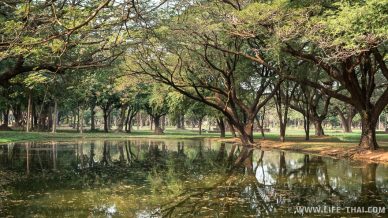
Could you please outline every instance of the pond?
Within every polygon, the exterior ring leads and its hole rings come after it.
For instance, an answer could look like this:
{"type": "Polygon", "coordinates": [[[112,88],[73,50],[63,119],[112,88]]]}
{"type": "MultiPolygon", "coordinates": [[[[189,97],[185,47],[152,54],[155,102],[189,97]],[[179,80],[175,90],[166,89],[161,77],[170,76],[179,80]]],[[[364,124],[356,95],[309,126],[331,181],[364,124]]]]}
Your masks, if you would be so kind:
{"type": "Polygon", "coordinates": [[[235,217],[288,217],[331,216],[334,212],[336,216],[383,217],[388,213],[385,209],[388,205],[388,167],[373,163],[353,162],[296,153],[277,151],[247,150],[238,145],[219,143],[201,139],[191,140],[130,139],[126,141],[102,140],[60,141],[13,143],[0,145],[0,217],[235,217]],[[313,208],[321,211],[309,211],[313,208]],[[242,163],[236,166],[235,162],[242,163]]]}

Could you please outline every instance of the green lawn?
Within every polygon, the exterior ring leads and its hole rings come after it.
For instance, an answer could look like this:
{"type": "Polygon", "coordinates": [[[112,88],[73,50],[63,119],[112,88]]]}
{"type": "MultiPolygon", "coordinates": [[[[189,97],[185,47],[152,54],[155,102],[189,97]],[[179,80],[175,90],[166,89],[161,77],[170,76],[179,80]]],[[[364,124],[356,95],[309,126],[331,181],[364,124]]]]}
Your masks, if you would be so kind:
{"type": "MultiPolygon", "coordinates": [[[[205,132],[200,136],[197,131],[189,129],[187,130],[178,130],[170,128],[172,129],[167,129],[163,135],[155,135],[149,130],[135,130],[131,133],[125,133],[111,132],[107,133],[103,132],[87,132],[82,134],[78,133],[74,130],[59,130],[59,132],[54,134],[49,132],[32,132],[28,133],[21,131],[0,131],[0,143],[14,142],[19,141],[36,140],[59,139],[82,138],[110,138],[123,139],[132,137],[141,138],[218,138],[220,133],[209,133],[205,132]]],[[[352,133],[343,133],[339,130],[325,130],[327,137],[318,137],[311,136],[311,142],[320,142],[357,143],[360,136],[360,131],[355,131],[352,133]]],[[[304,130],[290,129],[287,132],[286,140],[290,142],[304,142],[304,130]]],[[[379,133],[377,134],[378,142],[385,147],[388,145],[388,134],[379,133]]],[[[279,137],[278,130],[272,128],[270,133],[266,133],[266,139],[276,141],[279,137]]],[[[255,133],[255,138],[260,140],[261,134],[259,133],[255,133]]],[[[231,137],[231,133],[227,133],[227,138],[231,137]]],[[[314,131],[311,131],[311,135],[313,135],[314,131]]]]}
{"type": "Polygon", "coordinates": [[[162,135],[154,135],[152,131],[148,130],[143,130],[137,131],[135,130],[131,133],[127,133],[111,132],[107,133],[103,132],[86,132],[81,134],[73,130],[60,130],[56,133],[46,132],[32,132],[28,133],[21,131],[0,131],[0,143],[14,142],[19,141],[35,140],[58,139],[83,138],[114,138],[123,139],[132,137],[141,138],[200,138],[219,137],[219,134],[215,133],[204,133],[200,135],[196,132],[192,131],[178,130],[168,130],[162,135]]]}

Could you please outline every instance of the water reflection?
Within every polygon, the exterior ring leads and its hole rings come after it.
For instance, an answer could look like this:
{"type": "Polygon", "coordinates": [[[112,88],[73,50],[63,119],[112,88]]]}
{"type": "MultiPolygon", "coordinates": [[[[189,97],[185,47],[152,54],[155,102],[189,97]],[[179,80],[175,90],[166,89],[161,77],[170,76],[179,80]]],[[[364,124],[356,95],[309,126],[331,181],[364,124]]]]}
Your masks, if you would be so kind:
{"type": "MultiPolygon", "coordinates": [[[[76,216],[87,216],[108,217],[112,216],[135,217],[179,217],[202,216],[207,217],[280,216],[296,216],[293,209],[297,206],[387,206],[388,198],[387,186],[388,182],[388,174],[387,167],[382,165],[343,161],[302,154],[277,151],[265,151],[244,148],[236,144],[215,143],[199,140],[152,140],[136,139],[127,141],[98,140],[94,141],[13,143],[0,146],[0,171],[1,175],[0,192],[0,216],[12,215],[16,217],[35,216],[51,217],[76,216]]],[[[359,216],[370,216],[370,214],[359,214],[359,216]]]]}

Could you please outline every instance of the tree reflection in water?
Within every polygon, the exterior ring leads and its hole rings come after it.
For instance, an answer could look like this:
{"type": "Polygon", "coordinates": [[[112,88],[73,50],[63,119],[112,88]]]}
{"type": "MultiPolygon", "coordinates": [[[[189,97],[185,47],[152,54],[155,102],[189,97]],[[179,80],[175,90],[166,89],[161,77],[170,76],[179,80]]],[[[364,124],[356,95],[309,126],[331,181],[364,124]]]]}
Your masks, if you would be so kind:
{"type": "Polygon", "coordinates": [[[16,179],[8,179],[6,183],[0,183],[5,190],[13,190],[7,197],[14,201],[7,201],[0,215],[25,216],[55,214],[55,210],[47,205],[45,198],[33,198],[29,197],[44,192],[54,196],[50,201],[56,205],[63,205],[63,210],[57,214],[72,213],[81,216],[91,213],[98,215],[113,205],[119,215],[131,217],[141,214],[147,216],[184,217],[191,216],[230,217],[253,216],[293,216],[293,208],[298,205],[309,206],[387,206],[387,168],[373,164],[359,163],[355,168],[348,162],[307,155],[278,151],[267,151],[251,149],[234,144],[209,145],[203,141],[177,140],[135,140],[126,141],[99,141],[61,142],[9,144],[0,146],[0,167],[2,174],[11,176],[10,172],[17,172],[21,175],[16,179]],[[341,171],[344,167],[356,177],[351,180],[341,171]],[[68,196],[70,203],[79,198],[79,202],[63,204],[61,196],[68,196]],[[27,204],[12,204],[22,199],[27,204]]]}

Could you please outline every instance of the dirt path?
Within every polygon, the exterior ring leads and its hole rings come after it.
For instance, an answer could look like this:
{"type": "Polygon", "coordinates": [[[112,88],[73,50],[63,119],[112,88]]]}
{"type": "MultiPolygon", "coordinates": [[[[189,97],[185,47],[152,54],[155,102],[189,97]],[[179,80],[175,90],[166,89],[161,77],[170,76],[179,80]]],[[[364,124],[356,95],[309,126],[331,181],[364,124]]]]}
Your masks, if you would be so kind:
{"type": "MultiPolygon", "coordinates": [[[[254,141],[257,142],[257,147],[260,147],[264,149],[275,149],[289,151],[299,152],[308,154],[312,154],[331,157],[339,159],[345,159],[358,160],[388,164],[388,151],[383,149],[375,150],[377,151],[361,150],[359,149],[356,144],[349,142],[325,142],[324,140],[320,141],[316,140],[312,141],[300,141],[282,142],[271,140],[264,140],[260,139],[254,141]]],[[[233,139],[216,139],[217,141],[222,142],[226,142],[235,143],[239,142],[238,137],[233,139]]]]}

